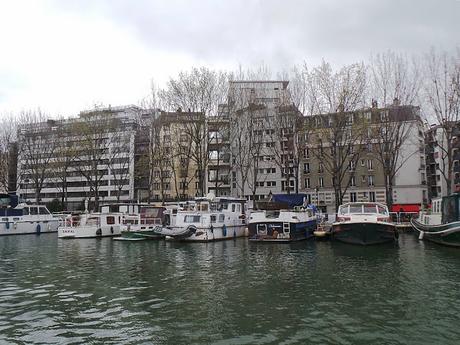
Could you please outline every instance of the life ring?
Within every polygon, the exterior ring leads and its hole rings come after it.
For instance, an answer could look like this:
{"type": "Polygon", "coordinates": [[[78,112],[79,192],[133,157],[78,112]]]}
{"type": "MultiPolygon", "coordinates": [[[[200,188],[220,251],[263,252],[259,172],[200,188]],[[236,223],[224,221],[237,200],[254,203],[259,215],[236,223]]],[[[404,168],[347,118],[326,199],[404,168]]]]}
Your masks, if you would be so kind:
{"type": "Polygon", "coordinates": [[[227,235],[227,229],[225,223],[222,228],[223,237],[226,237],[227,235]]]}
{"type": "Polygon", "coordinates": [[[96,230],[96,236],[101,236],[102,235],[102,231],[100,228],[96,230]]]}

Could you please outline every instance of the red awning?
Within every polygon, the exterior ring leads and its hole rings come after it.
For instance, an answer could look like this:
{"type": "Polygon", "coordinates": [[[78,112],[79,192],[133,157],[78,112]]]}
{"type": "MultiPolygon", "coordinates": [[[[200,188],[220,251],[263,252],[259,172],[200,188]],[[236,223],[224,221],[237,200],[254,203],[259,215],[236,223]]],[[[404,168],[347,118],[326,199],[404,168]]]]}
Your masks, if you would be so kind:
{"type": "Polygon", "coordinates": [[[394,204],[391,211],[394,212],[419,212],[420,208],[420,204],[394,204]]]}

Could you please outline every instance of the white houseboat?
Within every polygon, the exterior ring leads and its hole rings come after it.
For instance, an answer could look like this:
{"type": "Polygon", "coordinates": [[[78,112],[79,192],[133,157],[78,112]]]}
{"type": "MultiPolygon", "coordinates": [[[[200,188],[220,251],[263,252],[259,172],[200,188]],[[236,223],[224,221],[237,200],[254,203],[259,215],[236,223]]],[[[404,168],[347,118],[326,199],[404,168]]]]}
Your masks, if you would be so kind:
{"type": "Polygon", "coordinates": [[[58,228],[58,238],[83,238],[102,237],[119,236],[121,233],[121,227],[123,216],[121,213],[86,213],[78,215],[71,215],[66,218],[63,225],[58,228]]]}
{"type": "Polygon", "coordinates": [[[0,194],[0,235],[33,234],[37,234],[49,232],[57,232],[59,220],[52,215],[44,205],[24,204],[26,203],[17,204],[18,199],[15,195],[0,194]]]}
{"type": "Polygon", "coordinates": [[[215,197],[211,194],[206,197],[196,198],[193,203],[184,206],[184,209],[177,211],[175,225],[168,227],[164,227],[158,232],[167,236],[167,239],[172,239],[184,241],[199,241],[204,242],[230,239],[245,236],[246,232],[246,199],[227,197],[215,197]]]}

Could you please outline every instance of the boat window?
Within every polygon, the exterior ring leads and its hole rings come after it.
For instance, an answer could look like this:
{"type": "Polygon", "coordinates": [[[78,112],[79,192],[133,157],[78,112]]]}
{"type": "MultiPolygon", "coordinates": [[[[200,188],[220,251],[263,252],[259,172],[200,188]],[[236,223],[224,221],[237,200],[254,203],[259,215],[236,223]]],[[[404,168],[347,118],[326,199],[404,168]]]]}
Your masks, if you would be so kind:
{"type": "Polygon", "coordinates": [[[232,204],[232,212],[235,212],[235,204],[232,204]]]}
{"type": "Polygon", "coordinates": [[[385,207],[378,205],[377,204],[378,213],[381,214],[387,214],[387,211],[385,207]]]}
{"type": "MultiPolygon", "coordinates": [[[[364,213],[376,213],[376,206],[374,205],[364,205],[364,213]]],[[[379,208],[379,211],[381,214],[380,210],[379,208]]]]}
{"type": "Polygon", "coordinates": [[[211,214],[210,219],[212,223],[215,222],[216,222],[216,215],[212,215],[211,214]]]}
{"type": "Polygon", "coordinates": [[[208,211],[208,204],[206,203],[201,204],[198,208],[199,210],[204,211],[208,211]]]}
{"type": "Polygon", "coordinates": [[[112,225],[115,224],[115,217],[113,216],[107,216],[106,219],[108,225],[112,225]]]}
{"type": "Polygon", "coordinates": [[[223,223],[225,219],[225,215],[223,214],[219,214],[219,223],[223,223]]]}
{"type": "Polygon", "coordinates": [[[30,215],[38,215],[38,208],[36,207],[30,207],[30,215]]]}
{"type": "Polygon", "coordinates": [[[2,218],[2,221],[8,222],[8,218],[2,218]]]}
{"type": "Polygon", "coordinates": [[[241,205],[239,204],[237,204],[237,211],[240,212],[241,210],[241,205]]]}
{"type": "Polygon", "coordinates": [[[340,207],[339,212],[339,214],[347,214],[348,212],[348,206],[346,207],[340,207]]]}
{"type": "Polygon", "coordinates": [[[98,225],[98,218],[96,217],[91,217],[90,219],[89,217],[86,223],[86,225],[98,225]]]}
{"type": "Polygon", "coordinates": [[[29,215],[29,209],[30,208],[27,207],[23,208],[23,215],[29,215]]]}
{"type": "Polygon", "coordinates": [[[226,203],[224,204],[222,204],[222,209],[224,210],[228,210],[228,204],[226,203]]]}
{"type": "Polygon", "coordinates": [[[350,205],[349,208],[349,213],[362,213],[362,205],[350,205]]]}
{"type": "Polygon", "coordinates": [[[187,223],[196,223],[200,222],[200,215],[186,215],[184,219],[184,222],[187,223]]]}
{"type": "Polygon", "coordinates": [[[161,216],[159,214],[161,209],[157,208],[141,208],[141,214],[145,214],[145,217],[153,218],[157,218],[161,216]]]}
{"type": "Polygon", "coordinates": [[[15,217],[14,216],[13,221],[18,221],[21,219],[19,217],[15,217]]]}
{"type": "Polygon", "coordinates": [[[39,210],[39,214],[42,215],[46,215],[50,214],[48,210],[44,207],[40,207],[39,210]]]}

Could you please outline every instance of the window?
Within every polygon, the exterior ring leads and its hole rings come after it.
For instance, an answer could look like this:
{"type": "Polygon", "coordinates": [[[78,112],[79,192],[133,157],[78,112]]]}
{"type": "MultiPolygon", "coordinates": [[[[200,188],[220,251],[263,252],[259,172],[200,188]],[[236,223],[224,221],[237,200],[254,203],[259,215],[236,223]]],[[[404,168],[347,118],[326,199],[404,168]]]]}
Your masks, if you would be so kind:
{"type": "Polygon", "coordinates": [[[376,201],[375,196],[375,192],[371,191],[370,193],[369,191],[369,200],[370,202],[374,202],[376,201]]]}
{"type": "Polygon", "coordinates": [[[363,159],[361,159],[361,166],[364,167],[365,165],[365,160],[363,159]]]}
{"type": "Polygon", "coordinates": [[[115,217],[113,216],[107,216],[106,219],[108,225],[112,225],[115,224],[115,217]]]}
{"type": "Polygon", "coordinates": [[[310,157],[309,153],[309,149],[307,147],[304,151],[304,158],[309,158],[310,157]]]}
{"type": "Polygon", "coordinates": [[[310,173],[310,163],[304,163],[304,173],[310,173]]]}
{"type": "Polygon", "coordinates": [[[355,176],[351,176],[350,181],[350,186],[352,186],[352,187],[356,186],[355,176]]]}
{"type": "Polygon", "coordinates": [[[232,212],[235,212],[236,206],[235,208],[235,204],[232,204],[232,212]]]}
{"type": "Polygon", "coordinates": [[[184,223],[196,223],[200,222],[200,215],[186,215],[184,218],[184,223]]]}
{"type": "Polygon", "coordinates": [[[44,207],[40,207],[39,210],[39,214],[41,215],[45,215],[49,214],[48,210],[44,207]]]}
{"type": "Polygon", "coordinates": [[[219,214],[218,222],[221,223],[223,223],[225,219],[225,215],[223,214],[219,214]]]}
{"type": "Polygon", "coordinates": [[[385,111],[381,111],[380,115],[380,119],[383,123],[384,122],[388,121],[388,110],[383,110],[385,111]]]}
{"type": "Polygon", "coordinates": [[[367,164],[368,170],[373,170],[373,161],[374,160],[370,159],[368,161],[367,159],[367,164]]]}
{"type": "Polygon", "coordinates": [[[361,177],[361,182],[364,183],[366,182],[366,177],[367,176],[363,175],[361,177]]]}
{"type": "Polygon", "coordinates": [[[349,164],[349,171],[354,171],[355,169],[355,163],[352,161],[350,161],[349,164]]]}
{"type": "Polygon", "coordinates": [[[319,173],[323,173],[324,169],[323,164],[321,163],[319,163],[318,171],[319,173]]]}
{"type": "Polygon", "coordinates": [[[370,186],[374,186],[374,177],[373,175],[369,175],[368,178],[368,185],[370,186]]]}
{"type": "Polygon", "coordinates": [[[346,125],[352,125],[353,123],[353,119],[354,121],[353,116],[353,114],[350,114],[350,115],[346,117],[346,125]]]}
{"type": "Polygon", "coordinates": [[[310,178],[305,178],[304,183],[305,181],[305,188],[311,188],[310,185],[310,178]]]}
{"type": "Polygon", "coordinates": [[[276,181],[267,181],[267,187],[277,186],[276,185],[276,181]]]}
{"type": "Polygon", "coordinates": [[[350,202],[356,202],[357,200],[357,196],[356,192],[351,192],[350,195],[350,202]]]}
{"type": "Polygon", "coordinates": [[[324,178],[323,177],[319,177],[319,187],[324,187],[324,178]]]}

